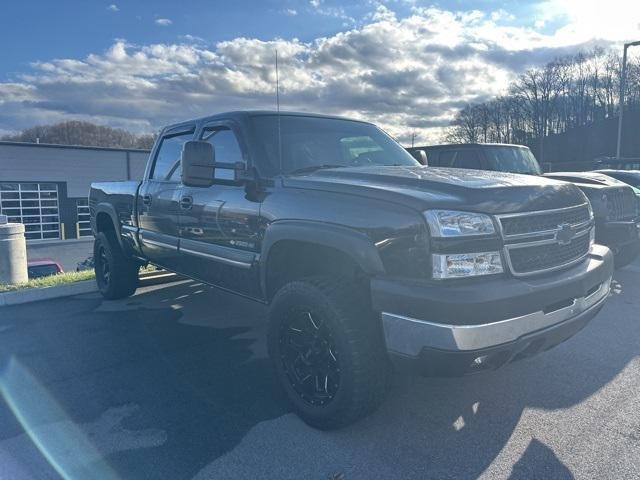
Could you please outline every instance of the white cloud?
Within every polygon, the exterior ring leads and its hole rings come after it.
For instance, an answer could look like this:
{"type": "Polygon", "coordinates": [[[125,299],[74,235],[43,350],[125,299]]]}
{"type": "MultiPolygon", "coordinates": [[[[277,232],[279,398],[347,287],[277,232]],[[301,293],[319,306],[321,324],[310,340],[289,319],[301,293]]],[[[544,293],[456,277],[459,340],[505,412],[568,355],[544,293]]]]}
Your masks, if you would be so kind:
{"type": "Polygon", "coordinates": [[[191,43],[199,43],[203,44],[207,42],[206,41],[205,39],[201,37],[189,34],[184,34],[186,35],[179,35],[178,38],[183,41],[191,43]]]}
{"type": "Polygon", "coordinates": [[[283,13],[288,16],[296,16],[298,13],[296,9],[290,8],[286,8],[288,9],[283,10],[283,13]]]}
{"type": "Polygon", "coordinates": [[[118,6],[115,4],[110,4],[107,8],[107,10],[114,12],[118,12],[120,10],[118,6]]]}
{"type": "MultiPolygon", "coordinates": [[[[402,140],[417,132],[419,141],[437,141],[439,133],[461,106],[502,93],[511,79],[528,67],[548,61],[558,55],[574,52],[597,37],[584,37],[584,27],[567,25],[546,35],[531,27],[514,26],[509,16],[473,11],[458,13],[436,8],[415,8],[410,16],[401,19],[388,7],[376,6],[362,26],[306,42],[276,39],[269,41],[240,37],[211,46],[192,36],[179,37],[183,43],[135,46],[119,39],[105,52],[92,54],[83,59],[67,58],[34,63],[30,71],[0,85],[0,130],[12,131],[36,124],[72,118],[86,119],[139,131],[152,131],[170,122],[232,109],[273,108],[275,83],[274,56],[277,48],[280,59],[281,105],[286,109],[339,114],[372,120],[402,140]]],[[[326,8],[322,0],[313,0],[311,6],[326,8]]],[[[616,40],[622,33],[616,32],[604,40],[616,40]]]]}
{"type": "Polygon", "coordinates": [[[172,20],[165,18],[159,18],[155,20],[155,24],[156,24],[160,26],[169,26],[173,23],[172,20]]]}
{"type": "Polygon", "coordinates": [[[310,0],[310,4],[312,8],[312,11],[320,15],[337,18],[343,20],[343,26],[347,27],[356,23],[355,19],[347,14],[345,8],[341,6],[328,6],[325,4],[325,0],[310,0]]]}

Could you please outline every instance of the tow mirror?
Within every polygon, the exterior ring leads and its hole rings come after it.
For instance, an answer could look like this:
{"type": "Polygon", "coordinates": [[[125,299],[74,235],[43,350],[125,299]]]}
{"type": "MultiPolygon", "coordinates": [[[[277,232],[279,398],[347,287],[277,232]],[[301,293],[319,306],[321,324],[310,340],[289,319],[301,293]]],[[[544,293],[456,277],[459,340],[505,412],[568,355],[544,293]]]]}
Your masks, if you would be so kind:
{"type": "Polygon", "coordinates": [[[215,162],[215,152],[213,147],[209,142],[203,141],[187,141],[184,145],[182,153],[182,183],[187,186],[194,187],[208,187],[214,184],[215,162]]]}
{"type": "Polygon", "coordinates": [[[427,155],[425,151],[421,149],[417,149],[419,150],[415,150],[411,151],[411,154],[421,165],[428,166],[428,160],[427,155]]]}

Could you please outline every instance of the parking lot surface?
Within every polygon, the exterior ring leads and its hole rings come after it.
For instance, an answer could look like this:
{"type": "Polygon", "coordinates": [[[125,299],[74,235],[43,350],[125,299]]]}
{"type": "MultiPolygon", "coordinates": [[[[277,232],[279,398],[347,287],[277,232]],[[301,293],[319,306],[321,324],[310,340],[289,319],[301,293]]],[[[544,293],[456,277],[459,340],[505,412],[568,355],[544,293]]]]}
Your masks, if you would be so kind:
{"type": "Polygon", "coordinates": [[[265,307],[187,280],[141,289],[133,298],[111,302],[92,294],[0,309],[0,477],[9,479],[88,478],[220,479],[235,478],[319,479],[426,478],[638,478],[640,464],[640,263],[617,272],[612,295],[601,314],[579,335],[550,351],[496,371],[463,378],[423,378],[398,374],[393,378],[386,401],[374,415],[351,427],[335,432],[320,432],[307,427],[289,409],[271,374],[264,344],[265,307]]]}

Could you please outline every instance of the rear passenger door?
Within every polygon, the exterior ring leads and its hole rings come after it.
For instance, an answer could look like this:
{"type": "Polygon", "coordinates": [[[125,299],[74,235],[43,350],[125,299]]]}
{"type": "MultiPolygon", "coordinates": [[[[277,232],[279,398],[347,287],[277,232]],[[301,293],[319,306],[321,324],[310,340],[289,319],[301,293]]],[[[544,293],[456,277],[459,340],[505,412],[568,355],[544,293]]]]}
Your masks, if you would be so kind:
{"type": "Polygon", "coordinates": [[[147,178],[141,186],[137,203],[141,242],[144,255],[151,261],[176,272],[179,268],[178,244],[179,240],[178,224],[180,212],[179,204],[181,187],[181,154],[184,143],[192,139],[195,131],[194,126],[183,126],[164,133],[155,151],[153,161],[147,173],[147,178]]]}

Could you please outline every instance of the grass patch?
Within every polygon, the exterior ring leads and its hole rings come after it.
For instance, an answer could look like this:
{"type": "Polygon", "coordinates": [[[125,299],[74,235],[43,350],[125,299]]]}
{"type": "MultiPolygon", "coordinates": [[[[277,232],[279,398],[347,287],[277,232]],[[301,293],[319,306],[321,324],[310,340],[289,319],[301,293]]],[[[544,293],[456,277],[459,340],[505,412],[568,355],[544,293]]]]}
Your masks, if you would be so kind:
{"type": "Polygon", "coordinates": [[[66,284],[73,283],[81,281],[94,279],[95,277],[93,269],[76,272],[68,272],[29,280],[28,282],[19,284],[0,284],[0,293],[5,292],[14,291],[27,288],[40,288],[66,284]]]}

